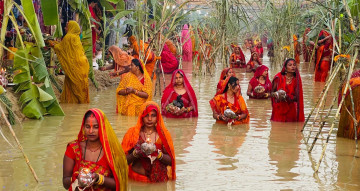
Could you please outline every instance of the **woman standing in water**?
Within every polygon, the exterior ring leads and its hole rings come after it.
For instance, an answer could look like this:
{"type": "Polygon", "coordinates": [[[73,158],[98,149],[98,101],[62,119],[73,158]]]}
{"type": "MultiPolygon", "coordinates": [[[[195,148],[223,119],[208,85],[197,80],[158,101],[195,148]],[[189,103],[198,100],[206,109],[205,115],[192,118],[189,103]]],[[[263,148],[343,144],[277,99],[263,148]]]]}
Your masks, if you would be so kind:
{"type": "Polygon", "coordinates": [[[270,97],[271,90],[272,86],[271,87],[271,82],[268,76],[268,67],[262,65],[257,68],[255,74],[254,72],[254,76],[250,81],[248,87],[247,94],[250,98],[259,99],[266,99],[270,97]]]}
{"type": "Polygon", "coordinates": [[[234,125],[248,123],[250,118],[245,102],[243,98],[239,93],[240,87],[238,78],[232,76],[232,77],[226,79],[226,86],[222,89],[222,93],[217,95],[209,102],[211,107],[213,111],[213,116],[216,122],[223,123],[233,122],[234,125]],[[233,116],[231,117],[225,115],[225,110],[231,109],[233,116]]]}
{"type": "Polygon", "coordinates": [[[81,30],[77,22],[75,21],[69,21],[66,26],[66,35],[59,44],[53,45],[62,69],[65,71],[65,78],[62,92],[60,98],[61,103],[89,103],[89,89],[88,80],[89,64],[79,37],[81,30]]]}
{"type": "Polygon", "coordinates": [[[90,109],[85,114],[80,131],[76,140],[69,143],[67,147],[63,161],[63,184],[64,188],[74,191],[78,188],[84,189],[86,187],[90,190],[100,191],[101,190],[117,190],[126,191],[127,187],[128,173],[125,154],[115,133],[104,113],[98,109],[90,109]],[[90,183],[85,182],[81,172],[90,173],[93,181],[90,183]]]}
{"type": "Polygon", "coordinates": [[[137,124],[126,132],[122,141],[122,146],[125,152],[129,167],[129,178],[141,182],[163,182],[176,179],[175,167],[176,163],[173,142],[171,136],[164,123],[162,116],[161,117],[159,106],[154,102],[148,101],[141,106],[137,124]]]}
{"type": "Polygon", "coordinates": [[[139,59],[132,59],[130,66],[130,72],[125,74],[124,78],[120,81],[119,85],[116,90],[117,96],[117,103],[116,112],[123,115],[132,116],[138,115],[140,106],[147,101],[151,100],[152,94],[152,83],[150,78],[139,59]]]}
{"type": "Polygon", "coordinates": [[[300,122],[304,121],[304,113],[303,96],[302,83],[301,78],[294,59],[290,58],[285,61],[283,66],[282,71],[275,75],[272,84],[272,91],[271,95],[272,99],[272,107],[273,107],[271,119],[272,121],[285,122],[300,122]]]}

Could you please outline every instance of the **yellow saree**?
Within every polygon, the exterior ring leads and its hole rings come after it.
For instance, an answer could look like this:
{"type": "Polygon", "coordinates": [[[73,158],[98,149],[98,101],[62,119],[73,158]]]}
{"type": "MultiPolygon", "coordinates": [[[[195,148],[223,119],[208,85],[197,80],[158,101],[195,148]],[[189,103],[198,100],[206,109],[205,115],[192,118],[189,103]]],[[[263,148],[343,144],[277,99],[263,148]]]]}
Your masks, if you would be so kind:
{"type": "Polygon", "coordinates": [[[144,83],[141,82],[137,77],[137,76],[130,72],[126,74],[119,84],[116,91],[117,99],[117,105],[116,112],[121,114],[124,115],[131,116],[135,116],[139,114],[140,109],[141,105],[147,101],[151,101],[152,97],[152,82],[146,70],[144,70],[144,83]],[[149,95],[147,99],[143,98],[140,97],[134,94],[122,95],[117,94],[122,90],[128,88],[126,87],[131,87],[135,89],[136,90],[145,92],[149,95]]]}
{"type": "Polygon", "coordinates": [[[60,62],[62,68],[65,73],[65,79],[62,93],[60,99],[61,103],[89,103],[89,93],[88,80],[89,64],[79,37],[80,33],[80,28],[78,24],[74,21],[69,21],[68,26],[68,31],[62,41],[54,46],[54,49],[60,62]]]}

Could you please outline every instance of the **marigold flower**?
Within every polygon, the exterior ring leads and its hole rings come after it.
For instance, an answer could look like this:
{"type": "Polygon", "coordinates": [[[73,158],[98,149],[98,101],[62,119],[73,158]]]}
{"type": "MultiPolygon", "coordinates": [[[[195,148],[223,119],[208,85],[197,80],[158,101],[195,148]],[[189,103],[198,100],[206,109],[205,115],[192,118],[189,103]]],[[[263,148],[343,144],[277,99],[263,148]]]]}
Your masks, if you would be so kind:
{"type": "Polygon", "coordinates": [[[344,55],[346,54],[341,54],[339,55],[338,55],[334,57],[334,61],[336,62],[339,60],[337,59],[343,58],[347,58],[345,59],[350,60],[350,55],[348,54],[344,55]]]}

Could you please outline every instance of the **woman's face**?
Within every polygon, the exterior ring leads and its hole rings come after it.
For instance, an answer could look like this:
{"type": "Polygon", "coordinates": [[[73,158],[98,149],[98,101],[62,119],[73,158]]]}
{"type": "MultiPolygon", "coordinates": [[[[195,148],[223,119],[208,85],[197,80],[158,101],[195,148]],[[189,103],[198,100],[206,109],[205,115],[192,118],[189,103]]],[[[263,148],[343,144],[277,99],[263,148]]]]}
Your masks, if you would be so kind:
{"type": "Polygon", "coordinates": [[[296,70],[296,66],[297,68],[295,61],[292,60],[288,61],[288,62],[286,66],[286,71],[290,73],[294,73],[296,70]]]}
{"type": "Polygon", "coordinates": [[[231,85],[232,84],[228,84],[231,86],[229,88],[235,93],[239,92],[240,88],[239,81],[238,79],[235,84],[231,85]]]}
{"type": "Polygon", "coordinates": [[[254,60],[257,60],[258,59],[258,55],[256,54],[254,54],[253,57],[254,60]]]}
{"type": "Polygon", "coordinates": [[[177,72],[175,76],[175,85],[183,85],[183,76],[179,73],[177,72]]]}
{"type": "Polygon", "coordinates": [[[233,74],[234,74],[232,69],[229,69],[229,70],[226,75],[226,77],[233,76],[233,74]]]}
{"type": "Polygon", "coordinates": [[[99,140],[99,136],[98,131],[99,133],[99,127],[98,122],[94,115],[95,114],[91,114],[85,121],[84,127],[85,133],[85,137],[87,137],[87,140],[92,141],[97,141],[99,140]]]}
{"type": "Polygon", "coordinates": [[[132,62],[131,61],[130,68],[130,73],[131,71],[134,75],[138,69],[138,67],[132,62]]]}
{"type": "Polygon", "coordinates": [[[268,70],[265,70],[262,75],[262,76],[266,77],[268,74],[268,70]]]}
{"type": "Polygon", "coordinates": [[[145,127],[155,127],[155,126],[157,122],[157,112],[155,110],[151,110],[153,111],[150,111],[147,115],[143,117],[143,122],[145,127]]]}
{"type": "Polygon", "coordinates": [[[240,49],[239,48],[235,48],[235,53],[238,54],[240,53],[240,49]]]}

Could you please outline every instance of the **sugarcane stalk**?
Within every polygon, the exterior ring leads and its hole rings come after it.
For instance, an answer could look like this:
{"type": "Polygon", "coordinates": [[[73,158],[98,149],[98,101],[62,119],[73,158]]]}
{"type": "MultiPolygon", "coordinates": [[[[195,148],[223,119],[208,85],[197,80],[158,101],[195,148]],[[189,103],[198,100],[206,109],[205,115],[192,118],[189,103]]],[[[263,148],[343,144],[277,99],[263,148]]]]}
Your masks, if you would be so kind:
{"type": "MultiPolygon", "coordinates": [[[[337,65],[336,69],[331,75],[329,79],[326,83],[324,88],[320,95],[320,103],[318,107],[318,109],[311,127],[307,140],[304,142],[308,143],[308,141],[312,131],[313,131],[314,125],[316,121],[318,115],[320,111],[320,109],[326,96],[329,89],[337,73],[340,69],[341,64],[337,65]]],[[[306,122],[308,121],[316,107],[318,102],[317,102],[313,109],[310,113],[306,122]]],[[[306,123],[305,123],[302,130],[303,131],[306,125],[306,123]]]]}
{"type": "Polygon", "coordinates": [[[17,144],[19,149],[22,153],[27,165],[28,165],[29,168],[37,183],[39,182],[38,178],[34,170],[31,165],[29,160],[23,149],[23,148],[18,139],[11,125],[7,119],[3,109],[1,105],[0,104],[0,109],[2,116],[4,119],[9,129],[17,144]]]}
{"type": "Polygon", "coordinates": [[[355,61],[358,55],[358,48],[355,48],[355,55],[354,55],[352,63],[350,67],[349,68],[347,79],[347,82],[344,89],[342,98],[336,113],[334,119],[333,123],[332,124],[329,132],[328,135],[326,142],[323,147],[323,148],[319,161],[316,167],[315,172],[318,172],[319,167],[322,161],[322,159],[323,157],[332,132],[335,125],[337,119],[338,119],[340,112],[341,109],[344,102],[347,90],[349,86],[348,80],[349,81],[354,67],[355,65],[355,61]]]}
{"type": "Polygon", "coordinates": [[[333,107],[335,105],[337,98],[338,97],[334,96],[332,103],[328,111],[324,120],[323,120],[321,125],[320,126],[319,130],[316,135],[310,148],[308,151],[308,153],[311,153],[312,149],[313,149],[315,144],[318,139],[319,135],[320,135],[323,128],[325,126],[326,120],[330,115],[333,107]]]}

